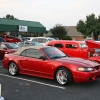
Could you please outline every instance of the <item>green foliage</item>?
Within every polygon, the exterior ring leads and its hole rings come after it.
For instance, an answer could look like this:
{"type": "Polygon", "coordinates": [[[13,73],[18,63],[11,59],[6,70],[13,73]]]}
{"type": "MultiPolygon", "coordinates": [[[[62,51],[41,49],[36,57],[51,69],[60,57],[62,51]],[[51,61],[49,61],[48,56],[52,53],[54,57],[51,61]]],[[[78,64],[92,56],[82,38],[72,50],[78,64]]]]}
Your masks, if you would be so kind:
{"type": "Polygon", "coordinates": [[[61,39],[65,36],[67,35],[67,31],[64,26],[63,26],[59,24],[55,25],[52,29],[51,27],[50,31],[52,33],[53,37],[57,37],[57,38],[61,39]]]}
{"type": "Polygon", "coordinates": [[[48,31],[47,29],[45,33],[46,33],[47,35],[48,31]]]}
{"type": "Polygon", "coordinates": [[[14,18],[14,16],[9,14],[7,14],[6,17],[3,18],[12,19],[19,20],[16,18],[14,18]]]}
{"type": "Polygon", "coordinates": [[[72,38],[71,37],[67,35],[68,36],[65,36],[61,39],[64,40],[72,40],[72,38]]]}
{"type": "Polygon", "coordinates": [[[99,33],[100,35],[100,16],[98,16],[98,18],[94,16],[96,15],[92,14],[88,16],[86,16],[86,20],[85,21],[81,20],[79,20],[79,22],[77,24],[76,29],[84,35],[84,37],[88,37],[86,36],[91,37],[92,35],[92,31],[93,33],[93,37],[96,41],[98,38],[99,33]]]}
{"type": "Polygon", "coordinates": [[[39,33],[39,36],[43,36],[44,33],[39,33]]]}

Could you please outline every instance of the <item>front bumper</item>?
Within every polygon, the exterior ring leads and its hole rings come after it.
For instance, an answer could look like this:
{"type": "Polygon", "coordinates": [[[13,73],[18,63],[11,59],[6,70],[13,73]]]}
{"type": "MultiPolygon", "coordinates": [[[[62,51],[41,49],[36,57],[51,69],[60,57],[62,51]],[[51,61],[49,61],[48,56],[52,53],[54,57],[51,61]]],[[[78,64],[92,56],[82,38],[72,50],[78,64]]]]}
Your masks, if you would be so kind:
{"type": "Polygon", "coordinates": [[[100,78],[100,70],[96,70],[98,71],[88,72],[75,72],[73,78],[74,78],[74,82],[87,82],[96,80],[100,78]]]}

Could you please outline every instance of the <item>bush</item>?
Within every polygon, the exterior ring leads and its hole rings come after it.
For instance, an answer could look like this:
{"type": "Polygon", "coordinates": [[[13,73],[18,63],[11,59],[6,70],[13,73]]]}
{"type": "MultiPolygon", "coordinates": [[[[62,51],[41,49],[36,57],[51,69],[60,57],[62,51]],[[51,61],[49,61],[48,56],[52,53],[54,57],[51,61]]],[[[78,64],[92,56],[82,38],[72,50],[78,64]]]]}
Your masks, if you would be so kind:
{"type": "Polygon", "coordinates": [[[65,36],[61,39],[64,40],[71,40],[73,39],[69,36],[65,36]]]}

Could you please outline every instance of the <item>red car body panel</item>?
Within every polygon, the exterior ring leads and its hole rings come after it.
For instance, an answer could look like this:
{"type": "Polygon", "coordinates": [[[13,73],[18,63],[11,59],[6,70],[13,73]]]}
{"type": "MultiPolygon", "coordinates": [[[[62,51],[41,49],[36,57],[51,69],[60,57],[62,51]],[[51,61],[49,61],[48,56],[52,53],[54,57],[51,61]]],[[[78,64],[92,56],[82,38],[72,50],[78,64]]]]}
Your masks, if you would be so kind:
{"type": "MultiPolygon", "coordinates": [[[[87,44],[89,48],[100,49],[100,42],[96,42],[92,40],[90,41],[86,41],[87,44]]],[[[94,56],[89,58],[89,60],[95,61],[100,63],[100,52],[99,54],[97,53],[99,56],[94,56]]]]}
{"type": "Polygon", "coordinates": [[[19,38],[9,37],[10,38],[6,37],[10,35],[3,35],[3,37],[6,41],[7,42],[16,43],[17,42],[21,42],[21,40],[19,38]]]}
{"type": "Polygon", "coordinates": [[[57,47],[54,45],[58,44],[62,44],[64,46],[60,48],[58,46],[58,50],[59,49],[65,53],[66,54],[72,57],[77,57],[87,59],[89,54],[88,55],[89,51],[91,56],[94,52],[94,49],[91,49],[87,47],[88,48],[84,47],[86,48],[81,48],[79,44],[85,43],[85,41],[79,41],[65,40],[53,40],[55,41],[51,41],[46,44],[48,46],[53,46],[57,47]],[[71,44],[77,46],[77,48],[67,48],[66,45],[68,45],[71,44]]]}
{"type": "MultiPolygon", "coordinates": [[[[53,60],[48,57],[50,59],[46,60],[40,59],[35,58],[25,57],[19,55],[13,54],[5,54],[5,55],[2,61],[2,64],[4,68],[8,69],[8,67],[9,63],[13,61],[14,62],[17,64],[18,68],[20,74],[25,74],[35,76],[41,77],[45,78],[54,79],[55,73],[57,69],[63,67],[68,69],[72,73],[73,79],[76,82],[86,82],[95,80],[99,78],[100,76],[100,65],[97,63],[89,61],[90,60],[85,60],[80,58],[66,57],[53,60]],[[77,70],[79,66],[89,67],[93,67],[94,70],[90,72],[82,72],[77,70]],[[93,66],[98,66],[98,69],[97,69],[93,66]]],[[[40,50],[46,57],[47,55],[43,52],[43,48],[44,48],[46,47],[41,47],[40,50]]],[[[50,48],[52,47],[48,47],[46,48],[50,48]]]]}

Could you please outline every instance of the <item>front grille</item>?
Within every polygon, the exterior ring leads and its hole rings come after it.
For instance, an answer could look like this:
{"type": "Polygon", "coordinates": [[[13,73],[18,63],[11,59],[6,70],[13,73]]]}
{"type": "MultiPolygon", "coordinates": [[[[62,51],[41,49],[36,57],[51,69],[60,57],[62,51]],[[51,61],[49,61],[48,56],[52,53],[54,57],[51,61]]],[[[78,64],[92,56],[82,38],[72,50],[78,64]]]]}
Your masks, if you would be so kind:
{"type": "Polygon", "coordinates": [[[100,68],[100,66],[95,66],[94,68],[97,70],[99,70],[100,68]]]}

